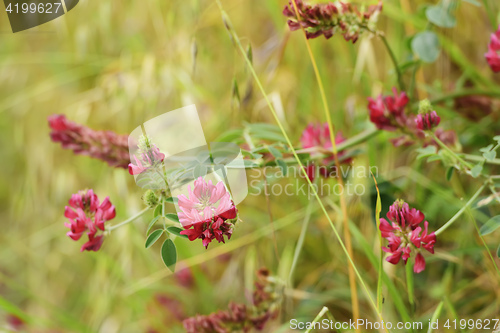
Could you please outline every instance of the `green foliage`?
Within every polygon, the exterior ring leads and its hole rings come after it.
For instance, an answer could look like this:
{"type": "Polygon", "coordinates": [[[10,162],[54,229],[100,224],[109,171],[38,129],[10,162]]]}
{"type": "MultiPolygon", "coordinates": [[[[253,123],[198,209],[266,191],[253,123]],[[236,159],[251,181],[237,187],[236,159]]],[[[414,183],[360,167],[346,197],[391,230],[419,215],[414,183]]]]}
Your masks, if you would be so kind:
{"type": "Polygon", "coordinates": [[[415,54],[424,62],[428,63],[432,63],[436,61],[441,51],[441,48],[438,36],[434,32],[430,31],[424,31],[417,34],[413,39],[411,43],[412,49],[415,54]]]}

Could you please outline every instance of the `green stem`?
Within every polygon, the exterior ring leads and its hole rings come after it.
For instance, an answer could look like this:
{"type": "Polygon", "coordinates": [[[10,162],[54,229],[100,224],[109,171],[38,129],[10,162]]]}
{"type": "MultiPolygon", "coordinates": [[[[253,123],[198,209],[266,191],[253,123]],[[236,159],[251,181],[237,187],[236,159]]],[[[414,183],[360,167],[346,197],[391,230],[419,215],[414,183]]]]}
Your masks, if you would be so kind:
{"type": "Polygon", "coordinates": [[[388,42],[385,36],[383,35],[379,35],[379,36],[383,42],[392,61],[396,72],[397,76],[398,83],[401,91],[406,91],[406,88],[402,78],[402,74],[399,68],[398,62],[395,55],[388,42]]]}
{"type": "Polygon", "coordinates": [[[487,164],[500,165],[500,159],[496,158],[492,160],[485,160],[484,157],[470,154],[463,154],[464,159],[475,162],[483,162],[487,164]]]}
{"type": "Polygon", "coordinates": [[[486,242],[481,234],[480,230],[475,219],[469,211],[470,218],[473,220],[474,226],[478,234],[479,238],[480,238],[485,249],[498,275],[500,275],[500,271],[492,254],[491,253],[489,248],[486,242]]]}
{"type": "Polygon", "coordinates": [[[447,151],[456,159],[466,167],[469,169],[472,169],[472,165],[465,161],[447,146],[432,132],[429,133],[436,142],[440,146],[447,151]]]}
{"type": "Polygon", "coordinates": [[[305,238],[305,237],[310,219],[312,210],[312,201],[309,201],[304,219],[302,226],[301,232],[296,246],[292,263],[288,279],[290,285],[292,284],[291,283],[298,259],[299,256],[302,249],[305,238]]]}
{"type": "Polygon", "coordinates": [[[311,332],[311,329],[315,327],[315,325],[314,324],[318,322],[324,315],[326,313],[329,311],[327,307],[325,305],[315,318],[308,329],[304,332],[307,333],[311,332]]]}
{"type": "Polygon", "coordinates": [[[487,185],[486,181],[479,189],[470,199],[466,204],[466,205],[461,208],[451,219],[435,232],[436,236],[443,232],[445,230],[455,222],[463,213],[477,198],[481,193],[487,185]]]}
{"type": "Polygon", "coordinates": [[[253,65],[241,43],[240,39],[234,30],[227,14],[223,8],[220,0],[215,0],[219,8],[225,25],[230,37],[240,51],[248,66],[250,71],[270,110],[272,115],[281,131],[290,150],[294,156],[313,194],[333,231],[335,236],[339,243],[348,261],[352,266],[355,273],[366,294],[369,301],[379,318],[383,320],[382,314],[378,311],[377,306],[371,295],[371,292],[368,287],[356,266],[345,245],[339,233],[320,198],[318,193],[307,175],[305,168],[295,150],[288,135],[285,130],[282,123],[261,82],[253,66],[253,65]]]}
{"type": "Polygon", "coordinates": [[[115,225],[111,226],[108,228],[107,229],[108,232],[110,232],[115,229],[122,226],[127,224],[135,220],[141,216],[145,213],[151,208],[148,207],[126,220],[122,222],[115,225]]]}
{"type": "Polygon", "coordinates": [[[414,297],[414,290],[413,269],[413,265],[411,261],[406,262],[406,274],[407,288],[408,298],[410,305],[411,309],[410,313],[414,313],[415,304],[414,297]]]}

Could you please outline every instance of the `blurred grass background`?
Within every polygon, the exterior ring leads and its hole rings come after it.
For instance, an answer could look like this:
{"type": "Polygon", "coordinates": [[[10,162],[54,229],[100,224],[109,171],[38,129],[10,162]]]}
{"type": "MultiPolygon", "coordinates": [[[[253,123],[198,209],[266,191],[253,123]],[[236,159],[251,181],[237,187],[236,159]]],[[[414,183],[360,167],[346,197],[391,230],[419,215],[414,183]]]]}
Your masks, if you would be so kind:
{"type": "MultiPolygon", "coordinates": [[[[225,307],[230,300],[243,302],[255,269],[264,266],[286,279],[308,201],[307,197],[270,197],[276,230],[280,260],[275,257],[265,196],[249,196],[239,208],[241,220],[228,244],[211,244],[207,252],[196,242],[177,241],[181,265],[193,266],[194,284],[189,288],[179,287],[178,280],[166,270],[159,256],[159,248],[144,250],[145,231],[150,215],[112,233],[98,253],[79,253],[80,245],[65,236],[63,211],[71,194],[90,187],[102,198],[109,196],[117,210],[116,224],[142,209],[141,191],[125,170],[110,168],[103,162],[72,154],[50,141],[46,118],[53,113],[65,113],[68,118],[96,129],[110,129],[125,135],[145,120],[194,102],[201,114],[207,142],[229,129],[241,127],[243,122],[274,122],[269,111],[227,34],[215,2],[206,0],[101,2],[83,0],[72,11],[58,19],[28,31],[11,34],[6,14],[0,13],[0,136],[1,140],[0,217],[3,231],[0,235],[0,305],[4,316],[13,312],[28,322],[29,332],[143,332],[152,327],[161,332],[182,332],[180,323],[154,301],[154,295],[163,294],[181,301],[185,315],[206,314],[225,307]],[[241,106],[235,105],[232,94],[233,79],[238,82],[242,99],[241,106]]],[[[306,123],[324,121],[318,89],[301,33],[290,33],[281,12],[286,2],[275,0],[244,1],[228,0],[222,2],[244,44],[252,46],[256,69],[292,138],[297,142],[306,123]]],[[[470,218],[465,215],[438,242],[436,255],[427,257],[427,270],[416,277],[417,308],[413,318],[428,321],[443,296],[452,306],[445,307],[443,318],[492,318],[498,314],[500,294],[497,275],[475,236],[470,218]]],[[[389,91],[396,83],[391,64],[381,42],[374,38],[362,38],[353,46],[337,36],[328,41],[321,38],[311,41],[325,85],[335,127],[348,137],[372,127],[367,118],[366,97],[389,91]]],[[[401,197],[423,211],[434,230],[448,220],[479,185],[456,174],[450,183],[445,180],[442,166],[415,160],[414,148],[394,148],[387,141],[393,136],[384,132],[359,148],[363,149],[355,165],[378,167],[385,211],[392,198],[401,197]]],[[[281,320],[285,332],[289,318],[313,318],[327,304],[337,320],[349,320],[350,314],[346,261],[324,217],[314,210],[292,288],[288,289],[281,320]]],[[[424,66],[418,85],[419,93],[438,96],[452,89],[465,70],[471,81],[494,88],[499,81],[490,71],[483,57],[491,31],[484,8],[462,2],[457,12],[458,27],[439,31],[447,43],[437,63],[424,66]]],[[[407,36],[426,27],[422,7],[430,1],[386,0],[378,29],[385,31],[401,62],[411,58],[407,36]]],[[[376,273],[365,250],[379,251],[373,221],[372,183],[370,179],[356,179],[368,189],[362,197],[349,197],[349,216],[360,233],[354,237],[355,260],[373,291],[376,287],[376,273]]],[[[473,124],[447,105],[440,110],[444,128],[457,130],[465,151],[474,153],[499,131],[497,110],[473,124]]],[[[403,266],[386,266],[387,271],[406,304],[403,266]]],[[[384,319],[398,321],[402,316],[391,295],[385,293],[384,319]]],[[[363,317],[375,318],[364,294],[360,292],[363,317]]],[[[493,252],[498,244],[494,235],[485,237],[493,252]]],[[[280,321],[266,327],[267,332],[279,331],[280,321]]],[[[486,210],[477,218],[484,222],[493,212],[486,210]]],[[[340,228],[336,210],[331,216],[340,228]]]]}

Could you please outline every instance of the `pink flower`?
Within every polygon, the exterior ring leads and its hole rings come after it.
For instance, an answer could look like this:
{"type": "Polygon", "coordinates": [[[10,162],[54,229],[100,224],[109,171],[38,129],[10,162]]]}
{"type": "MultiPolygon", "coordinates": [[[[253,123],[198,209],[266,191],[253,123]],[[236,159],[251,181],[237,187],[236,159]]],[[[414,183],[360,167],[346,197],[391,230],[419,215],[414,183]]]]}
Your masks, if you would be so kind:
{"type": "Polygon", "coordinates": [[[231,198],[222,181],[213,186],[212,181],[206,182],[201,176],[194,183],[194,189],[189,188],[188,198],[184,195],[178,195],[178,201],[179,207],[182,211],[178,214],[180,222],[184,228],[181,234],[188,236],[189,240],[193,241],[198,238],[202,239],[203,246],[207,248],[210,242],[215,239],[219,242],[225,243],[224,236],[230,239],[233,225],[237,216],[237,210],[231,198]]]}
{"type": "Polygon", "coordinates": [[[500,25],[498,29],[495,33],[491,34],[489,46],[488,44],[488,51],[489,52],[485,53],[485,57],[488,63],[491,68],[495,73],[500,72],[500,56],[498,52],[500,51],[500,25]]]}
{"type": "MultiPolygon", "coordinates": [[[[303,148],[317,148],[317,153],[311,153],[311,156],[322,154],[327,154],[332,155],[322,160],[322,164],[319,168],[320,175],[326,178],[331,174],[336,171],[336,167],[333,165],[335,160],[334,156],[332,153],[332,146],[329,127],[327,123],[321,124],[314,124],[312,123],[307,125],[306,129],[303,132],[300,140],[303,148]]],[[[313,181],[315,177],[316,169],[316,165],[306,165],[306,171],[310,180],[313,181]]],[[[340,163],[349,164],[353,160],[350,158],[342,158],[345,156],[345,152],[339,152],[338,157],[340,163]]],[[[339,144],[346,141],[341,132],[338,132],[335,139],[335,143],[339,144]]]]}
{"type": "Polygon", "coordinates": [[[394,96],[385,96],[379,95],[376,99],[368,98],[368,108],[370,112],[370,120],[375,124],[378,129],[393,131],[401,127],[405,127],[408,119],[404,113],[404,109],[409,100],[405,92],[398,93],[396,88],[393,88],[393,92],[394,96]]]}
{"type": "Polygon", "coordinates": [[[408,204],[401,200],[397,200],[389,209],[387,216],[388,220],[381,218],[379,227],[382,237],[388,239],[388,247],[382,247],[383,251],[391,254],[385,259],[392,264],[397,264],[402,258],[405,265],[413,252],[415,255],[414,273],[419,273],[425,269],[425,260],[420,250],[424,249],[431,253],[434,253],[434,247],[436,240],[436,236],[433,232],[428,234],[428,222],[424,221],[424,231],[419,225],[425,218],[424,214],[414,208],[410,209],[408,204]]]}
{"type": "Polygon", "coordinates": [[[112,131],[97,131],[77,123],[67,120],[64,115],[51,115],[48,120],[51,131],[50,136],[53,142],[61,142],[63,149],[71,149],[76,154],[85,155],[105,161],[112,167],[126,168],[130,161],[129,158],[128,139],[128,135],[119,135],[112,131]]]}
{"type": "Polygon", "coordinates": [[[419,130],[430,130],[439,125],[440,121],[440,117],[437,115],[436,111],[432,111],[424,114],[419,114],[415,120],[416,125],[419,130]]]}
{"type": "Polygon", "coordinates": [[[131,162],[128,166],[128,170],[131,175],[136,175],[140,174],[149,169],[155,166],[164,161],[165,155],[152,143],[148,149],[144,149],[144,151],[140,152],[140,158],[137,158],[137,156],[134,156],[135,164],[131,162]]]}
{"type": "Polygon", "coordinates": [[[86,232],[89,240],[82,246],[81,251],[98,251],[100,248],[104,239],[102,234],[97,235],[99,230],[105,231],[105,222],[114,218],[116,215],[115,207],[111,204],[107,196],[101,204],[99,198],[94,193],[92,189],[85,192],[81,191],[72,195],[69,201],[70,206],[66,206],[64,216],[70,221],[64,225],[71,230],[66,234],[75,241],[80,239],[82,235],[86,232]]]}

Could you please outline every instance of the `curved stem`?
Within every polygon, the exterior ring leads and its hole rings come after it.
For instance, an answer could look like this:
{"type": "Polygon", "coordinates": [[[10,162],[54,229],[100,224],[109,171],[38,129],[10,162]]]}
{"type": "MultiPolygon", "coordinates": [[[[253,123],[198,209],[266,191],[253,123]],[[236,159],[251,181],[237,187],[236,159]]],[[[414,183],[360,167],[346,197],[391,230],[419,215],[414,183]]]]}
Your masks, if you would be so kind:
{"type": "Polygon", "coordinates": [[[399,66],[396,57],[387,40],[385,36],[380,34],[379,35],[379,36],[383,42],[392,61],[396,72],[399,86],[401,91],[406,91],[406,88],[402,78],[402,74],[399,68],[399,66]]]}
{"type": "Polygon", "coordinates": [[[290,150],[294,156],[307,183],[319,205],[321,210],[324,214],[350,265],[353,269],[360,283],[363,288],[370,303],[380,320],[383,320],[382,312],[379,311],[375,302],[371,295],[372,294],[356,266],[335,226],[317,192],[308,176],[305,168],[295,150],[288,135],[285,130],[282,123],[261,82],[245,50],[242,45],[240,40],[237,34],[234,30],[227,14],[223,8],[220,0],[215,0],[220,10],[222,18],[232,41],[239,50],[242,56],[247,64],[250,71],[270,110],[272,115],[281,131],[290,150]]]}
{"type": "Polygon", "coordinates": [[[436,236],[443,232],[445,230],[455,222],[465,211],[477,198],[481,193],[487,185],[486,181],[479,189],[469,200],[466,204],[466,205],[461,208],[451,219],[435,232],[436,236]]]}
{"type": "Polygon", "coordinates": [[[128,219],[122,222],[115,225],[109,227],[107,230],[109,232],[115,229],[131,222],[135,220],[141,216],[145,213],[151,208],[147,207],[146,208],[134,215],[128,219]]]}
{"type": "MultiPolygon", "coordinates": [[[[326,95],[320,73],[305,30],[303,26],[300,24],[301,29],[303,33],[310,59],[314,70],[321,96],[322,102],[328,125],[331,144],[332,144],[332,151],[336,168],[340,171],[340,165],[338,157],[338,153],[335,135],[335,129],[333,125],[326,95]]],[[[348,219],[347,207],[344,190],[340,196],[340,203],[341,207],[344,233],[344,239],[348,254],[352,258],[354,257],[348,219]]],[[[357,321],[359,317],[359,302],[357,293],[357,289],[355,273],[353,268],[353,264],[349,264],[348,267],[349,283],[350,287],[352,308],[353,320],[357,321]]],[[[292,0],[296,16],[300,18],[296,0],[292,0]]],[[[338,175],[337,180],[342,189],[344,186],[342,176],[338,175]]],[[[355,330],[356,333],[361,332],[357,327],[355,330]]]]}

